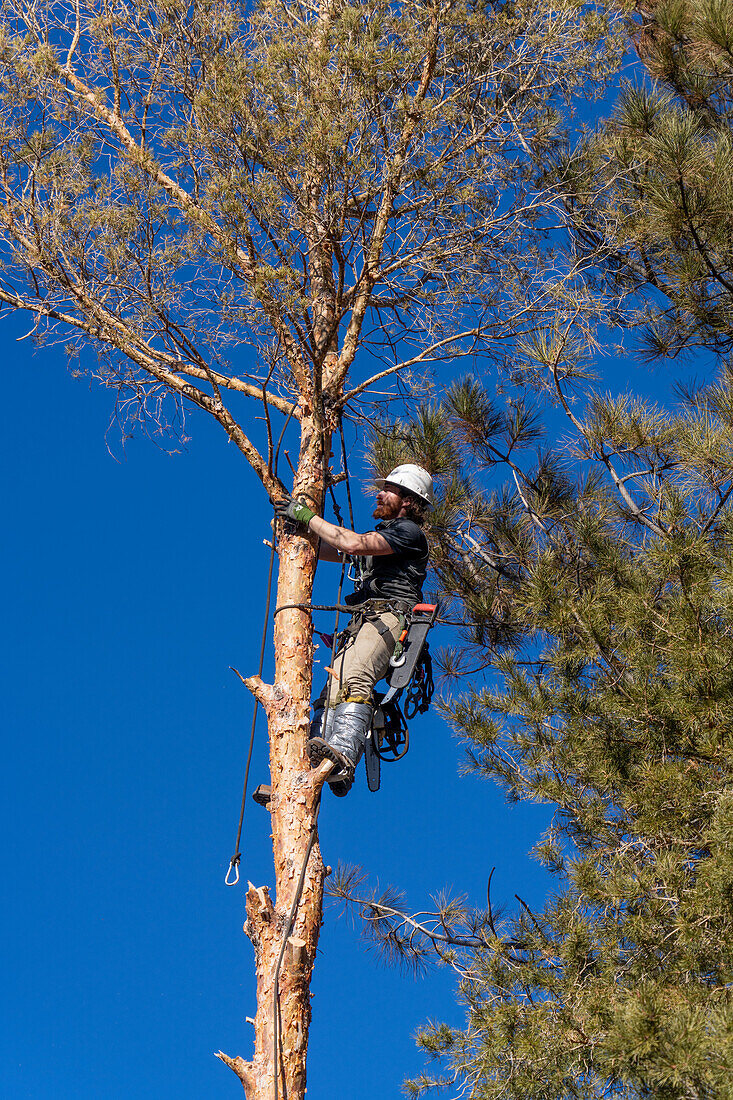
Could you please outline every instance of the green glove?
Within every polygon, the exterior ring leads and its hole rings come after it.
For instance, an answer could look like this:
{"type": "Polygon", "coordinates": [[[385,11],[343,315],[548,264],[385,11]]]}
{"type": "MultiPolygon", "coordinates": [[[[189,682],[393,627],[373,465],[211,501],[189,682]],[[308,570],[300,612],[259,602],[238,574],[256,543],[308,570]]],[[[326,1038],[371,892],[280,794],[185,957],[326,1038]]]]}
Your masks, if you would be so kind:
{"type": "Polygon", "coordinates": [[[307,527],[311,519],[316,513],[301,500],[294,499],[291,497],[286,497],[275,505],[275,510],[278,516],[282,519],[287,519],[302,524],[307,527]]]}

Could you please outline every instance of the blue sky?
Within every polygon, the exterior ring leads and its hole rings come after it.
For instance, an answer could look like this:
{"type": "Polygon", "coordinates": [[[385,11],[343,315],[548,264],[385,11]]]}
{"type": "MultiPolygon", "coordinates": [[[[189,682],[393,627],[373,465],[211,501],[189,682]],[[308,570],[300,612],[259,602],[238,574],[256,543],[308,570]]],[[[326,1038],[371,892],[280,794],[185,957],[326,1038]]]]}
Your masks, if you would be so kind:
{"type": "MultiPolygon", "coordinates": [[[[184,1100],[241,1095],[239,1083],[212,1052],[250,1055],[254,998],[250,944],[243,933],[244,892],[223,882],[233,850],[252,702],[228,666],[247,674],[257,668],[271,506],[239,454],[203,416],[190,415],[188,448],[171,456],[141,437],[121,447],[114,428],[105,442],[114,394],[68,372],[61,348],[35,350],[20,318],[9,318],[0,336],[9,388],[0,411],[6,533],[1,545],[5,608],[1,670],[4,721],[2,907],[4,1029],[2,1033],[3,1095],[17,1100],[131,1097],[184,1100]]],[[[492,893],[497,904],[519,892],[533,906],[542,903],[548,882],[526,853],[549,819],[548,808],[507,805],[496,787],[458,775],[461,752],[448,730],[432,715],[412,722],[412,749],[404,761],[384,768],[381,792],[369,794],[363,776],[347,800],[325,799],[320,819],[324,860],[360,864],[381,881],[403,887],[415,908],[429,907],[429,895],[447,887],[483,905],[489,871],[496,865],[492,893]]],[[[328,907],[314,983],[309,1089],[310,1096],[398,1097],[402,1080],[425,1064],[412,1040],[417,1027],[429,1018],[461,1023],[451,972],[437,970],[421,981],[383,967],[339,909],[328,907]]],[[[248,801],[243,844],[243,877],[259,885],[270,882],[269,816],[248,801]]],[[[264,725],[260,725],[252,783],[267,779],[264,725]]],[[[356,491],[357,527],[369,528],[373,498],[356,491]]],[[[319,591],[325,601],[335,598],[338,571],[324,566],[319,591]]],[[[366,477],[357,457],[351,473],[366,477]]]]}
{"type": "MultiPolygon", "coordinates": [[[[34,350],[24,318],[10,317],[0,330],[6,387],[0,413],[5,529],[0,545],[4,606],[0,676],[6,737],[2,773],[2,1009],[0,1098],[16,1100],[215,1100],[242,1095],[240,1084],[212,1052],[250,1056],[254,1007],[251,946],[243,933],[244,890],[223,885],[235,837],[253,701],[228,668],[248,674],[257,668],[272,510],[258,482],[233,446],[203,414],[189,413],[187,448],[171,456],[143,437],[121,446],[114,427],[105,439],[115,394],[68,372],[62,348],[34,350]]],[[[552,883],[527,853],[550,820],[551,808],[508,804],[496,786],[459,774],[462,750],[433,714],[411,723],[411,753],[399,764],[384,766],[381,792],[369,794],[363,774],[348,799],[324,798],[319,832],[325,861],[357,863],[381,882],[401,886],[415,908],[428,908],[430,895],[447,888],[482,906],[493,865],[492,897],[499,906],[519,893],[533,908],[541,905],[552,883]]],[[[314,979],[308,1096],[368,1100],[399,1097],[403,1080],[426,1066],[412,1039],[427,1019],[462,1023],[452,972],[436,969],[420,980],[382,966],[340,909],[328,906],[314,979]]],[[[248,800],[242,842],[242,878],[260,885],[271,882],[269,816],[248,800]]],[[[603,365],[605,382],[615,390],[630,385],[658,398],[668,393],[668,378],[611,358],[603,365]]],[[[267,779],[264,723],[260,723],[250,786],[267,779]]],[[[355,488],[357,528],[371,527],[372,498],[355,488]]],[[[339,571],[323,569],[317,594],[326,602],[335,597],[339,571]]],[[[367,480],[356,454],[351,475],[367,480]]]]}
{"type": "MultiPolygon", "coordinates": [[[[143,1098],[197,1100],[242,1095],[237,1080],[212,1054],[216,1050],[250,1056],[254,999],[250,944],[243,934],[244,890],[223,885],[235,837],[252,702],[228,666],[247,674],[257,667],[267,567],[270,505],[245,463],[207,418],[191,413],[187,448],[172,456],[141,437],[121,446],[114,428],[105,442],[114,394],[68,372],[61,349],[34,350],[20,318],[9,318],[0,333],[7,380],[0,427],[5,496],[3,656],[0,668],[6,735],[2,785],[3,972],[2,1095],[18,1100],[143,1098]]],[[[552,884],[527,853],[550,819],[550,808],[508,804],[494,785],[458,775],[462,752],[449,732],[432,714],[412,722],[412,748],[403,762],[384,767],[381,792],[369,794],[363,775],[348,799],[324,798],[320,839],[326,863],[357,863],[381,881],[402,887],[414,908],[429,908],[429,896],[447,887],[482,906],[492,865],[494,902],[512,902],[515,893],[539,907],[552,884]]],[[[357,929],[332,904],[327,910],[315,976],[309,1074],[309,1096],[398,1097],[403,1078],[424,1068],[413,1034],[428,1019],[462,1020],[451,972],[438,969],[421,981],[386,968],[364,946],[357,929]]],[[[270,882],[269,816],[248,800],[244,825],[242,876],[258,885],[270,882]]],[[[669,376],[609,357],[603,375],[611,389],[636,388],[661,399],[668,392],[669,376]]],[[[250,787],[267,778],[264,724],[260,724],[250,787]]],[[[357,528],[371,527],[372,497],[354,487],[357,528]]],[[[317,598],[334,599],[339,570],[323,565],[317,598]]],[[[363,483],[367,475],[355,453],[351,475],[363,483]]]]}

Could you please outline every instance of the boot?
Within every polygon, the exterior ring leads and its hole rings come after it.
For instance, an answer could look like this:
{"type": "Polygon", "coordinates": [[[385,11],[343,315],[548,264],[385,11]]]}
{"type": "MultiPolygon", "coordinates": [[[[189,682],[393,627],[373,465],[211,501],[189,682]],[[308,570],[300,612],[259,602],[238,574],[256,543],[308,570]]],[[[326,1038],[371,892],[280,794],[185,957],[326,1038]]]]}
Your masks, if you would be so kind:
{"type": "Polygon", "coordinates": [[[329,783],[334,794],[340,797],[346,796],[353,785],[355,769],[363,753],[366,740],[371,724],[373,709],[370,704],[354,702],[345,702],[336,707],[332,732],[329,738],[329,749],[344,758],[349,766],[329,777],[329,783]]]}
{"type": "Polygon", "coordinates": [[[336,766],[329,775],[328,781],[335,793],[345,795],[353,784],[354,766],[351,760],[321,737],[312,737],[307,744],[307,750],[311,766],[314,770],[325,760],[332,761],[336,766]]]}
{"type": "Polygon", "coordinates": [[[335,706],[329,706],[324,723],[324,714],[326,710],[325,701],[319,697],[313,705],[314,713],[310,728],[309,737],[306,747],[311,767],[315,769],[326,759],[332,760],[336,765],[334,776],[347,773],[353,769],[349,760],[340,753],[336,753],[330,749],[329,740],[333,731],[335,710],[335,706]]]}
{"type": "Polygon", "coordinates": [[[329,742],[333,727],[335,708],[333,705],[328,708],[325,725],[325,730],[323,721],[325,708],[325,701],[319,698],[313,703],[313,718],[310,726],[309,739],[319,737],[329,742]]]}

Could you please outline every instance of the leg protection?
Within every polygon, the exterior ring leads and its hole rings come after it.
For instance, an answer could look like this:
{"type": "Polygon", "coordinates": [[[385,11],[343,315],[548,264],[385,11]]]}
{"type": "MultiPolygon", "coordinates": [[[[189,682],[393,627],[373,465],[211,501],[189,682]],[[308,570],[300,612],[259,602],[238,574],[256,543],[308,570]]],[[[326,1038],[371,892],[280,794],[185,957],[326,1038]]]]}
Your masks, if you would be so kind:
{"type": "Polygon", "coordinates": [[[363,753],[367,735],[371,725],[373,710],[372,706],[366,703],[349,701],[340,704],[335,708],[332,731],[328,739],[330,744],[347,758],[355,769],[363,753]]]}
{"type": "Polygon", "coordinates": [[[343,794],[347,794],[353,782],[353,766],[350,759],[339,752],[331,749],[329,743],[334,728],[335,706],[331,705],[327,710],[325,693],[313,703],[313,717],[310,727],[307,751],[312,769],[317,767],[326,759],[331,760],[337,765],[333,774],[334,782],[337,776],[344,787],[343,794]]]}
{"type": "Polygon", "coordinates": [[[345,796],[353,784],[355,768],[359,761],[363,752],[367,734],[371,725],[372,705],[355,702],[340,703],[333,712],[333,719],[327,740],[322,736],[312,736],[308,743],[308,750],[311,766],[315,768],[325,759],[332,760],[337,766],[328,779],[332,792],[339,797],[345,796]]]}
{"type": "Polygon", "coordinates": [[[324,697],[319,697],[313,704],[313,717],[310,727],[309,738],[320,737],[329,742],[333,728],[335,709],[333,705],[329,706],[324,727],[324,715],[326,708],[324,697]]]}
{"type": "Polygon", "coordinates": [[[355,769],[363,753],[367,736],[371,725],[373,707],[367,703],[350,701],[339,704],[335,711],[333,730],[331,734],[329,747],[348,761],[350,769],[334,776],[329,782],[334,795],[342,797],[348,793],[353,783],[355,769]]]}

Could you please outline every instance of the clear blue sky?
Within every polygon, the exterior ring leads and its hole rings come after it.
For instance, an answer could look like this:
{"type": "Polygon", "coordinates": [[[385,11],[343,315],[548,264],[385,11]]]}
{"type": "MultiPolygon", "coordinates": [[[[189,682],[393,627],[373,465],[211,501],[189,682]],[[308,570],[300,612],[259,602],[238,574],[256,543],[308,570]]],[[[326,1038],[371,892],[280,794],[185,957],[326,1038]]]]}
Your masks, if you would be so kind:
{"type": "MultiPolygon", "coordinates": [[[[0,332],[7,381],[0,422],[6,532],[2,542],[4,597],[1,674],[6,749],[2,767],[3,1007],[1,1097],[16,1100],[112,1100],[118,1098],[209,1100],[242,1095],[237,1078],[212,1056],[215,1050],[250,1056],[254,997],[250,943],[243,934],[244,892],[223,885],[234,842],[252,703],[228,666],[249,674],[257,665],[271,513],[264,493],[237,452],[202,414],[190,413],[188,449],[171,457],[143,438],[129,441],[124,455],[113,428],[108,452],[104,437],[115,395],[68,373],[61,348],[35,352],[20,319],[10,318],[0,332]]],[[[404,887],[415,908],[425,908],[430,894],[447,887],[482,906],[490,867],[497,865],[491,894],[498,904],[520,894],[532,905],[541,905],[549,883],[527,852],[550,818],[549,808],[507,804],[494,786],[457,775],[462,752],[448,731],[433,715],[413,721],[411,751],[402,763],[384,767],[381,792],[369,794],[363,775],[348,799],[323,798],[321,841],[325,861],[359,863],[380,880],[404,887]]],[[[357,930],[332,906],[327,912],[315,977],[309,1075],[309,1097],[398,1098],[402,1080],[425,1065],[412,1040],[417,1027],[429,1018],[461,1023],[451,972],[438,971],[421,981],[384,968],[364,947],[357,930]]],[[[249,801],[245,816],[243,877],[259,885],[270,882],[269,815],[249,801]]],[[[267,778],[263,724],[255,755],[253,783],[267,778]]],[[[357,528],[370,528],[371,497],[357,493],[357,528]]],[[[323,600],[335,597],[337,572],[320,579],[323,600]]],[[[643,377],[652,392],[665,381],[643,377]]],[[[352,474],[365,477],[357,457],[352,474]]]]}

